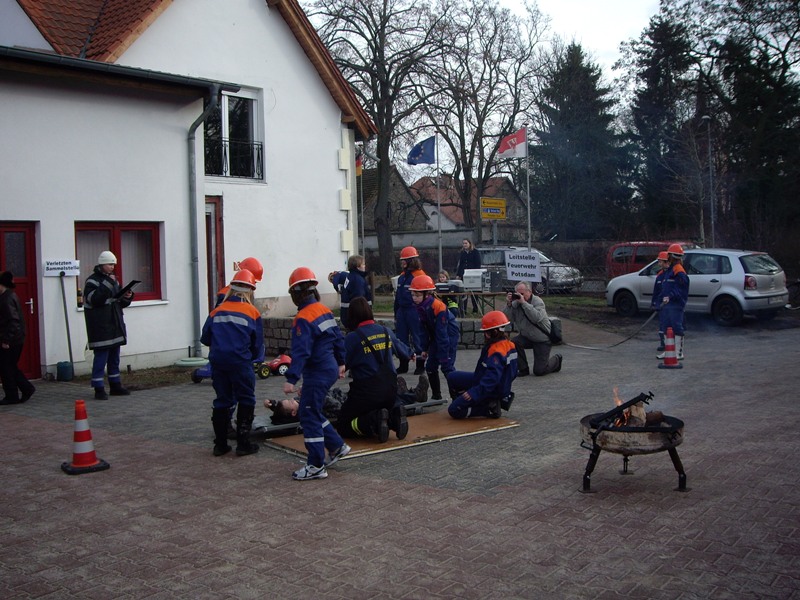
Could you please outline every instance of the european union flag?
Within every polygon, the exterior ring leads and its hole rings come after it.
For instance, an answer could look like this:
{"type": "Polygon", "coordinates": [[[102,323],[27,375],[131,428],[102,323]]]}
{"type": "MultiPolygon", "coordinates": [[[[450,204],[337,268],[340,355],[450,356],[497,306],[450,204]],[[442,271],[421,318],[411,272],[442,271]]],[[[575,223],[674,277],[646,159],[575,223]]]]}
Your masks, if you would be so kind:
{"type": "Polygon", "coordinates": [[[407,160],[407,163],[411,165],[426,164],[435,164],[435,135],[414,146],[409,153],[407,160]]]}

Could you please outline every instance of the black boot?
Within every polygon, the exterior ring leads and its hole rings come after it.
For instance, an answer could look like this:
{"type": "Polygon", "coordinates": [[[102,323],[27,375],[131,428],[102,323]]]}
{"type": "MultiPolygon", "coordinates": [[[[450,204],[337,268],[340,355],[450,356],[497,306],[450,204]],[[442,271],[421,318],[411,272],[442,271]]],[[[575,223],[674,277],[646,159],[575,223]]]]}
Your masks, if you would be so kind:
{"type": "Polygon", "coordinates": [[[423,359],[418,358],[416,361],[416,368],[413,374],[416,375],[421,375],[425,373],[425,360],[423,359]]]}
{"type": "Polygon", "coordinates": [[[397,373],[400,374],[406,373],[408,372],[409,364],[409,360],[406,360],[400,359],[398,368],[397,369],[397,373]]]}
{"type": "Polygon", "coordinates": [[[110,381],[110,395],[115,396],[121,396],[130,395],[130,391],[122,386],[121,382],[114,382],[110,381]]]}
{"type": "Polygon", "coordinates": [[[94,399],[97,400],[108,400],[108,396],[105,391],[104,387],[95,387],[94,390],[94,399]]]}
{"type": "Polygon", "coordinates": [[[408,430],[408,424],[406,410],[404,405],[398,402],[391,410],[389,414],[388,428],[396,433],[397,439],[402,440],[407,436],[408,430]]]}
{"type": "Polygon", "coordinates": [[[227,429],[229,424],[228,409],[220,408],[214,408],[212,411],[212,423],[215,435],[213,452],[214,456],[221,456],[231,451],[231,446],[227,444],[227,429]]]}
{"type": "MultiPolygon", "coordinates": [[[[254,416],[254,406],[242,406],[240,403],[237,409],[237,443],[236,452],[237,456],[243,456],[256,453],[259,449],[258,444],[251,442],[249,437],[254,416]]],[[[227,422],[227,412],[226,414],[226,424],[227,422]]],[[[226,425],[226,433],[227,431],[227,423],[226,425]]]]}
{"type": "Polygon", "coordinates": [[[426,375],[421,375],[418,380],[418,383],[416,387],[413,391],[415,396],[415,401],[419,403],[428,402],[428,391],[430,387],[428,379],[426,375]]]}
{"type": "Polygon", "coordinates": [[[384,443],[388,440],[389,434],[389,425],[388,427],[389,412],[386,408],[370,412],[366,417],[371,435],[377,437],[379,443],[384,443]]]}
{"type": "Polygon", "coordinates": [[[430,385],[431,393],[431,400],[442,400],[441,389],[441,385],[438,371],[434,372],[427,372],[428,380],[430,385]]]}

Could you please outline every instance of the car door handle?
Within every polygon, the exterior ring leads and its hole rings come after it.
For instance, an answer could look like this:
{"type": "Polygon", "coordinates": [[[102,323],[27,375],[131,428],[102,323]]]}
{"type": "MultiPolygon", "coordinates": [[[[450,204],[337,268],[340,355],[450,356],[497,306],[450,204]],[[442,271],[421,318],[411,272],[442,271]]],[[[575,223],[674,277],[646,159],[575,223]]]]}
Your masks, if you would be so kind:
{"type": "Polygon", "coordinates": [[[710,282],[715,283],[717,283],[721,280],[715,279],[711,279],[710,282]]]}

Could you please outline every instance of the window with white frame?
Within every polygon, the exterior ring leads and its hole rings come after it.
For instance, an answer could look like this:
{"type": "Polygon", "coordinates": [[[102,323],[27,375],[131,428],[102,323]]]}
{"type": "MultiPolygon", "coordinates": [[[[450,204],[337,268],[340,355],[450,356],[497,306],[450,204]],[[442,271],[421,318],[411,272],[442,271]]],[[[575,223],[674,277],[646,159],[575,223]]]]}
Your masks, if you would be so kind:
{"type": "Polygon", "coordinates": [[[80,273],[78,286],[82,288],[86,279],[91,275],[101,252],[108,250],[114,253],[118,261],[114,273],[122,286],[135,279],[142,282],[135,288],[136,300],[161,300],[160,253],[159,224],[146,222],[127,222],[123,223],[105,222],[84,222],[75,224],[76,256],[80,263],[80,273]]]}
{"type": "MultiPolygon", "coordinates": [[[[253,179],[259,180],[263,179],[263,145],[259,138],[259,118],[257,94],[241,91],[236,94],[223,94],[217,107],[207,118],[205,122],[205,175],[253,179]]],[[[210,100],[206,100],[207,107],[210,100]]]]}

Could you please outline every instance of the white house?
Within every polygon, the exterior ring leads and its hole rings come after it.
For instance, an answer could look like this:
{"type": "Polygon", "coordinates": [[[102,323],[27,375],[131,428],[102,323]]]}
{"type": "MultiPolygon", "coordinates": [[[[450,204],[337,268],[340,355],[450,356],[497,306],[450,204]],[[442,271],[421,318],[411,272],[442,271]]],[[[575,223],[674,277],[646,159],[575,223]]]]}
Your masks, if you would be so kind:
{"type": "Polygon", "coordinates": [[[287,293],[289,273],[297,266],[308,266],[321,277],[321,294],[333,304],[336,295],[323,275],[342,266],[357,247],[354,143],[375,134],[374,127],[295,0],[114,0],[74,3],[69,0],[0,0],[0,137],[0,164],[4,191],[0,216],[0,268],[15,271],[20,298],[31,307],[28,374],[37,376],[71,357],[78,373],[90,370],[82,311],[77,304],[77,293],[101,249],[111,249],[119,256],[122,280],[141,279],[135,303],[125,311],[130,343],[122,351],[123,364],[138,368],[167,364],[200,351],[199,330],[217,291],[232,277],[235,261],[253,255],[265,265],[265,276],[255,293],[264,316],[285,316],[295,312],[287,293]],[[80,260],[80,275],[59,277],[56,268],[80,260]]]}

